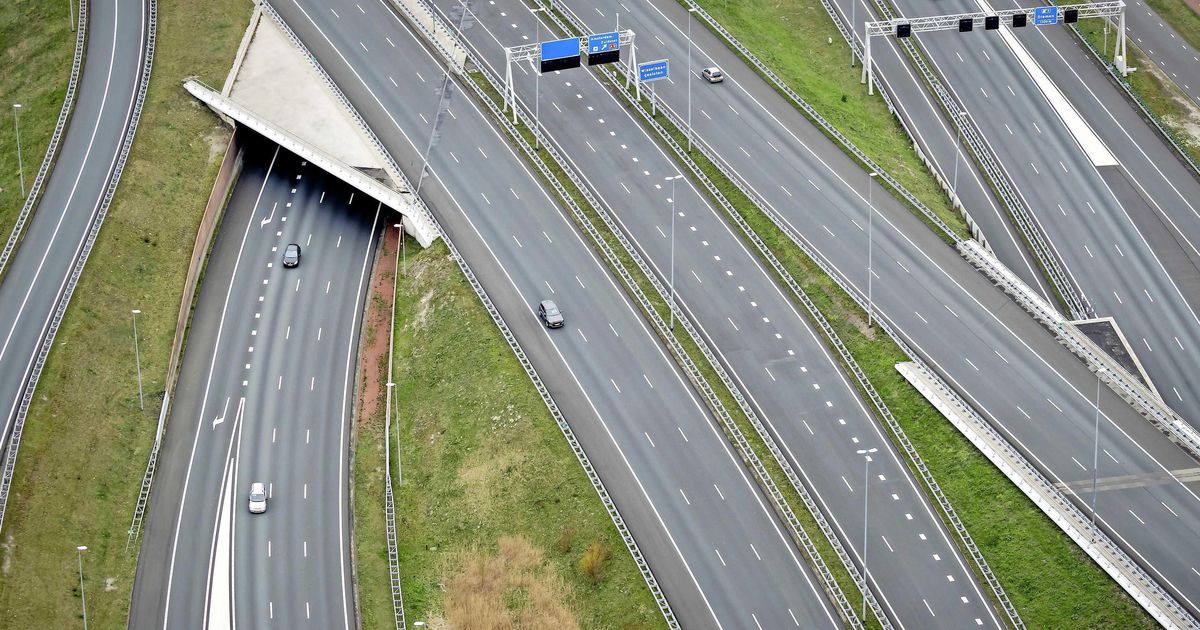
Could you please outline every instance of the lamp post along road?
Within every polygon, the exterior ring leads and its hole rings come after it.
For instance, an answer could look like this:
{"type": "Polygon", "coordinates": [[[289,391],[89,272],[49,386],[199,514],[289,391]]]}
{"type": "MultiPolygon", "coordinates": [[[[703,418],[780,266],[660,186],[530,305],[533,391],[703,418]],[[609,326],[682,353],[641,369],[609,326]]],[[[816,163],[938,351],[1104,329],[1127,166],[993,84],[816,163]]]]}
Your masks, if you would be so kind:
{"type": "MultiPolygon", "coordinates": [[[[961,159],[961,123],[956,126],[956,159],[954,169],[952,184],[952,204],[959,205],[957,193],[957,181],[959,166],[961,159]]],[[[965,118],[967,114],[967,111],[960,112],[960,117],[965,118]]]]}
{"type": "Polygon", "coordinates": [[[866,621],[867,595],[869,576],[867,561],[867,554],[869,511],[869,465],[872,460],[871,454],[877,452],[877,448],[856,450],[857,454],[864,455],[864,509],[862,554],[864,583],[862,590],[862,608],[861,617],[864,622],[866,621]]]}
{"type": "Polygon", "coordinates": [[[81,545],[77,547],[77,553],[79,572],[81,602],[82,606],[83,624],[84,630],[87,630],[88,624],[86,606],[86,600],[84,588],[84,580],[82,562],[82,553],[88,549],[86,546],[81,545]]]}
{"type": "Polygon", "coordinates": [[[693,7],[688,9],[687,19],[688,23],[687,33],[688,41],[687,85],[687,100],[688,104],[687,119],[687,136],[688,152],[690,153],[692,149],[692,76],[693,72],[692,61],[692,53],[693,43],[691,31],[692,31],[693,14],[697,8],[693,7]]]}
{"type": "Polygon", "coordinates": [[[873,271],[872,265],[873,261],[873,217],[874,213],[873,202],[873,183],[878,174],[876,171],[869,174],[868,189],[868,254],[867,269],[868,327],[872,327],[873,317],[872,287],[873,271]]]}
{"type": "Polygon", "coordinates": [[[140,353],[137,329],[137,316],[142,312],[137,309],[132,309],[134,345],[135,347],[135,360],[137,368],[137,376],[139,403],[139,408],[144,412],[144,403],[141,371],[140,364],[140,353]]]}
{"type": "Polygon", "coordinates": [[[1095,409],[1094,436],[1093,476],[1092,485],[1091,513],[1092,529],[1092,542],[1095,543],[1096,531],[1096,506],[1098,471],[1098,452],[1100,417],[1100,397],[1101,375],[1106,371],[1102,368],[1097,370],[1096,377],[1096,392],[1095,409]]]}
{"type": "Polygon", "coordinates": [[[671,210],[670,237],[669,283],[670,291],[669,309],[670,329],[674,329],[675,294],[674,283],[675,234],[675,181],[683,177],[683,174],[678,174],[664,179],[671,182],[671,189],[670,206],[671,210]]]}
{"type": "MultiPolygon", "coordinates": [[[[534,132],[535,140],[535,149],[540,149],[540,135],[538,132],[540,129],[540,88],[541,62],[540,51],[538,57],[538,66],[535,70],[535,128],[534,132]]],[[[531,13],[535,14],[535,42],[540,46],[540,19],[536,14],[545,11],[545,7],[540,7],[530,8],[531,13]]],[[[551,8],[553,5],[552,0],[551,1],[551,8]]]]}
{"type": "Polygon", "coordinates": [[[21,103],[13,103],[14,125],[16,140],[19,174],[21,190],[21,197],[25,199],[26,193],[23,171],[23,165],[20,136],[19,127],[19,113],[23,106],[21,103]]]}

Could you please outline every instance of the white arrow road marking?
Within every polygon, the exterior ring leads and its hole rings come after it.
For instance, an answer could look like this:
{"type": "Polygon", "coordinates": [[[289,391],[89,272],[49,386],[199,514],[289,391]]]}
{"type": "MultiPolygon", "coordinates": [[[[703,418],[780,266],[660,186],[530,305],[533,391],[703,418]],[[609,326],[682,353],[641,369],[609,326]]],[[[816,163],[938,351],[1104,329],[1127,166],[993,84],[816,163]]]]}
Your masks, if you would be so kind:
{"type": "Polygon", "coordinates": [[[216,426],[224,422],[226,413],[230,399],[231,398],[227,397],[223,409],[222,414],[214,418],[212,422],[212,427],[215,431],[216,426]]]}
{"type": "Polygon", "coordinates": [[[277,209],[278,202],[274,202],[271,213],[269,217],[265,219],[260,221],[260,228],[265,226],[267,224],[271,223],[275,213],[276,207],[277,209]]]}

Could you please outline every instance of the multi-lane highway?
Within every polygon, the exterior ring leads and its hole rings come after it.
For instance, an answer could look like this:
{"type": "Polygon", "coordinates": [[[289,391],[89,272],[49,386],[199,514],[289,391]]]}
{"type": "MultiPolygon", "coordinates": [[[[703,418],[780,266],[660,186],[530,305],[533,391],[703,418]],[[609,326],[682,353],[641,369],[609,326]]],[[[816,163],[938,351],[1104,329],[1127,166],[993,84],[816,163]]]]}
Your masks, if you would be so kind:
{"type": "Polygon", "coordinates": [[[388,210],[294,156],[243,130],[245,168],[234,190],[201,287],[148,515],[130,613],[130,628],[267,627],[355,628],[356,619],[351,566],[348,450],[358,340],[376,239],[388,219],[388,210]],[[248,489],[253,482],[265,483],[269,497],[265,514],[248,512],[248,489]],[[301,264],[293,269],[282,266],[283,251],[290,242],[301,245],[301,264]]]}
{"type": "MultiPolygon", "coordinates": [[[[903,462],[812,329],[767,272],[697,189],[682,180],[675,189],[675,272],[677,297],[731,372],[780,443],[851,553],[862,560],[863,461],[859,449],[879,448],[872,460],[871,491],[884,498],[873,506],[868,547],[871,552],[870,574],[888,615],[900,625],[956,627],[999,624],[980,589],[903,462]]],[[[593,76],[581,70],[541,76],[542,123],[588,180],[665,283],[670,275],[671,189],[662,176],[674,174],[676,167],[593,76]]],[[[534,29],[534,15],[512,0],[478,5],[463,34],[492,68],[494,77],[503,77],[504,45],[519,43],[534,29]]],[[[528,67],[517,67],[516,93],[533,111],[534,77],[528,67]]],[[[437,3],[448,24],[462,9],[457,0],[437,3]]]]}
{"type": "MultiPolygon", "coordinates": [[[[1169,24],[1143,0],[1133,0],[1127,3],[1126,14],[1128,34],[1153,62],[1193,100],[1195,104],[1200,105],[1200,53],[1194,48],[1169,24]]],[[[1187,0],[1179,0],[1185,4],[1187,0]]]]}
{"type": "MultiPolygon", "coordinates": [[[[839,624],[837,614],[709,414],[655,336],[574,227],[482,113],[454,87],[448,102],[448,113],[430,157],[432,175],[423,183],[422,194],[483,284],[538,369],[612,495],[682,624],[691,627],[827,627],[839,624]],[[566,314],[566,327],[554,332],[540,327],[533,310],[540,299],[554,298],[566,314]]],[[[332,3],[280,2],[274,6],[351,100],[411,179],[419,171],[437,105],[442,68],[384,2],[360,3],[344,0],[332,3]]]]}
{"type": "Polygon", "coordinates": [[[15,422],[25,414],[21,399],[33,391],[38,373],[37,357],[52,342],[57,326],[54,314],[68,302],[77,276],[109,204],[107,194],[116,184],[117,168],[131,139],[145,63],[149,23],[148,4],[145,0],[98,0],[89,3],[87,50],[72,114],[58,150],[56,162],[18,247],[7,268],[0,289],[0,435],[5,451],[15,422]]]}
{"type": "MultiPolygon", "coordinates": [[[[1096,378],[1042,328],[978,274],[895,199],[875,191],[874,305],[886,320],[990,422],[1053,480],[1064,483],[1078,494],[1076,501],[1086,512],[1091,496],[1079,482],[1091,480],[1096,378]]],[[[755,191],[764,207],[770,209],[860,294],[866,296],[866,239],[861,227],[867,216],[867,176],[797,111],[705,29],[696,28],[694,66],[719,65],[727,71],[724,85],[693,87],[697,137],[755,191]]],[[[1196,461],[1155,431],[1133,410],[1105,388],[1100,394],[1101,422],[1099,474],[1102,478],[1129,475],[1131,485],[1112,486],[1098,497],[1099,522],[1195,613],[1200,596],[1200,555],[1171,542],[1200,532],[1200,501],[1187,477],[1176,473],[1194,468],[1196,461]]],[[[639,37],[639,58],[687,58],[686,11],[669,0],[622,1],[621,24],[650,35],[639,37]]],[[[686,88],[679,80],[657,85],[660,102],[680,113],[686,109],[686,88]]],[[[605,1],[571,3],[580,16],[606,26],[610,20],[594,16],[597,9],[611,10],[605,1]]]]}
{"type": "MultiPolygon", "coordinates": [[[[1194,245],[1200,244],[1200,217],[1192,203],[1200,196],[1200,184],[1174,156],[1170,147],[1155,134],[1062,26],[964,35],[952,32],[930,33],[920,37],[933,66],[981,130],[1033,215],[1045,230],[1058,257],[1099,316],[1114,316],[1167,403],[1193,422],[1200,422],[1200,355],[1190,350],[1200,346],[1200,321],[1194,308],[1200,298],[1200,258],[1194,245]]],[[[978,10],[992,5],[965,0],[951,4],[921,0],[906,0],[897,4],[907,16],[978,10]]],[[[915,118],[917,127],[936,134],[942,122],[929,110],[915,118]]],[[[912,112],[921,107],[908,90],[902,90],[897,100],[908,100],[912,112]]],[[[942,160],[954,160],[954,151],[941,153],[942,160]]],[[[907,79],[893,76],[893,86],[907,79]]],[[[860,16],[869,9],[859,5],[860,16]]]]}

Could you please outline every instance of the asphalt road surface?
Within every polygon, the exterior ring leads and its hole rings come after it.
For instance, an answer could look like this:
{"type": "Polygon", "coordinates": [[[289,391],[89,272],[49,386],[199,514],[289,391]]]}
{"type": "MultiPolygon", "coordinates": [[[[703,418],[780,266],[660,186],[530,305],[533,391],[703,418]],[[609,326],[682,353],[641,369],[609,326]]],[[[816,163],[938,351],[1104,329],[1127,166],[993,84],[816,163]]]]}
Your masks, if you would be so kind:
{"type": "MultiPolygon", "coordinates": [[[[675,275],[678,298],[764,420],[833,525],[843,543],[861,566],[863,553],[863,458],[857,450],[879,448],[871,463],[871,503],[868,543],[870,574],[882,605],[899,627],[968,627],[1001,625],[957,549],[905,465],[823,343],[782,290],[699,191],[682,179],[674,189],[676,222],[675,275]]],[[[671,186],[662,179],[677,168],[595,78],[585,71],[565,71],[541,76],[542,123],[577,166],[666,284],[670,276],[671,186]]],[[[513,1],[499,0],[494,4],[480,2],[466,23],[465,35],[502,77],[505,45],[523,42],[523,36],[537,33],[532,14],[513,1]]],[[[517,95],[533,110],[534,75],[526,63],[514,68],[517,95]]],[[[439,2],[448,23],[456,23],[462,7],[456,0],[439,2]]]]}
{"type": "MultiPolygon", "coordinates": [[[[687,627],[826,627],[839,625],[836,613],[712,419],[634,307],[567,218],[478,109],[455,86],[430,161],[432,175],[423,183],[422,194],[475,272],[531,358],[610,492],[680,621],[687,627]],[[546,297],[556,300],[566,316],[565,328],[549,332],[536,321],[533,308],[546,297]]],[[[384,2],[358,3],[342,0],[333,3],[281,2],[275,6],[330,74],[412,180],[416,179],[437,107],[443,70],[384,2]]]]}
{"type": "Polygon", "coordinates": [[[352,580],[349,518],[348,447],[358,340],[376,240],[391,214],[373,201],[261,138],[246,134],[245,167],[231,198],[204,275],[150,504],[131,607],[130,628],[355,628],[357,624],[352,580]],[[263,482],[269,490],[268,510],[260,515],[247,511],[250,483],[263,482]],[[299,267],[282,267],[283,248],[291,242],[303,247],[299,267]]]}
{"type": "MultiPolygon", "coordinates": [[[[1181,37],[1177,30],[1167,23],[1149,6],[1142,0],[1131,0],[1126,7],[1126,21],[1127,34],[1167,76],[1179,86],[1193,101],[1195,105],[1200,105],[1200,53],[1181,37]]],[[[1110,41],[1114,36],[1115,30],[1110,30],[1110,41]]]]}
{"type": "MultiPolygon", "coordinates": [[[[1031,318],[983,278],[896,199],[874,191],[874,303],[878,313],[989,421],[1051,479],[1073,489],[1078,506],[1088,512],[1093,452],[1096,378],[1031,318]]],[[[694,28],[694,68],[717,65],[725,69],[726,81],[719,85],[692,85],[696,137],[717,151],[727,165],[860,294],[866,296],[867,241],[861,227],[867,218],[868,177],[797,111],[705,29],[694,28]]],[[[1196,467],[1196,461],[1166,439],[1106,388],[1100,394],[1101,415],[1099,477],[1125,477],[1132,482],[1102,491],[1096,510],[1101,524],[1194,612],[1200,598],[1200,553],[1173,543],[1200,533],[1200,497],[1186,472],[1196,467]]],[[[639,59],[687,59],[686,11],[670,0],[622,0],[621,24],[639,32],[639,59]]],[[[658,82],[659,103],[685,114],[687,92],[683,81],[658,82]]],[[[594,11],[582,3],[570,3],[581,16],[594,11]]]]}
{"type": "MultiPolygon", "coordinates": [[[[1193,423],[1200,423],[1200,321],[1194,308],[1200,301],[1200,272],[1194,244],[1200,244],[1200,184],[1174,157],[1172,148],[1155,135],[1062,26],[964,34],[943,31],[920,36],[931,63],[982,131],[1066,267],[1099,316],[1114,316],[1165,401],[1193,423]]],[[[976,1],[904,0],[896,4],[907,15],[927,15],[980,9],[976,1]]],[[[1010,3],[996,3],[994,8],[1010,8],[1010,3]]]]}
{"type": "Polygon", "coordinates": [[[0,436],[6,446],[24,394],[31,381],[38,353],[47,341],[55,311],[61,302],[70,298],[69,281],[76,263],[84,254],[86,239],[102,219],[100,215],[122,145],[130,125],[142,71],[148,24],[148,4],[142,0],[99,0],[89,3],[87,47],[74,108],[60,144],[55,164],[45,184],[43,194],[28,223],[26,232],[7,268],[0,289],[0,408],[3,414],[0,436]]]}

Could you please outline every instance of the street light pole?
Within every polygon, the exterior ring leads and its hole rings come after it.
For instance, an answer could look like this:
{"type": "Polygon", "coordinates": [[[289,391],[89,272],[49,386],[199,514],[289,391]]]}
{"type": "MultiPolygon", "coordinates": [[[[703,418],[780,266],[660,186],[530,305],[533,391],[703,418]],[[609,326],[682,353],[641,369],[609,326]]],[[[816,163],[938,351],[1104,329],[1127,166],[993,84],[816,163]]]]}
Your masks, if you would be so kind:
{"type": "Polygon", "coordinates": [[[687,134],[688,152],[690,153],[692,149],[692,78],[693,71],[692,64],[692,52],[693,44],[691,30],[692,30],[693,14],[697,8],[693,7],[688,9],[688,13],[687,17],[688,23],[687,35],[688,39],[687,87],[688,102],[687,123],[687,134]]]}
{"type": "Polygon", "coordinates": [[[868,275],[867,281],[868,311],[868,327],[872,327],[873,317],[872,286],[873,269],[872,265],[873,261],[873,217],[874,213],[873,202],[873,183],[878,174],[876,171],[869,174],[868,189],[868,210],[869,214],[868,221],[868,263],[867,267],[868,275]]]}
{"type": "Polygon", "coordinates": [[[14,123],[18,161],[19,174],[21,189],[21,196],[25,199],[26,193],[23,171],[23,165],[19,127],[19,112],[24,106],[19,103],[13,103],[14,123]]]}
{"type": "Polygon", "coordinates": [[[862,608],[861,617],[865,622],[866,616],[868,581],[869,572],[867,563],[869,508],[869,465],[872,460],[871,454],[877,452],[877,448],[856,450],[857,454],[864,455],[864,510],[862,555],[863,563],[863,569],[862,608]]]}
{"type": "Polygon", "coordinates": [[[857,0],[852,0],[851,5],[850,36],[850,65],[853,69],[855,65],[855,57],[853,45],[856,33],[855,30],[855,19],[857,0]]]}
{"type": "Polygon", "coordinates": [[[683,177],[682,174],[678,174],[664,179],[671,182],[671,190],[670,205],[671,209],[670,240],[669,280],[670,294],[669,307],[670,329],[674,329],[675,294],[674,283],[675,234],[675,181],[683,177]]]}
{"type": "MultiPolygon", "coordinates": [[[[540,149],[540,111],[540,92],[541,60],[539,54],[539,63],[535,73],[535,128],[534,132],[535,138],[535,149],[540,149]]],[[[541,6],[529,9],[534,14],[535,22],[535,40],[540,46],[540,20],[536,14],[546,10],[541,6]]]]}
{"type": "Polygon", "coordinates": [[[1096,377],[1096,392],[1094,434],[1094,449],[1091,510],[1092,532],[1092,542],[1095,543],[1096,529],[1096,505],[1098,473],[1098,452],[1100,412],[1100,398],[1101,376],[1105,370],[1102,368],[1097,370],[1096,377]]]}
{"type": "Polygon", "coordinates": [[[135,359],[137,367],[137,376],[139,400],[139,408],[144,411],[144,403],[141,371],[140,364],[140,353],[137,329],[137,316],[142,312],[137,309],[132,309],[133,323],[133,331],[135,350],[135,359]]]}
{"type": "Polygon", "coordinates": [[[81,546],[77,546],[77,553],[80,581],[80,590],[84,629],[87,630],[88,626],[86,606],[86,600],[84,588],[84,582],[82,562],[82,553],[88,549],[86,546],[79,545],[81,546]]]}
{"type": "MultiPolygon", "coordinates": [[[[961,127],[963,123],[961,121],[956,126],[956,160],[954,170],[952,185],[952,204],[958,203],[957,188],[957,181],[959,165],[961,158],[961,127]]],[[[960,113],[960,117],[964,119],[968,113],[964,111],[960,113]]]]}

